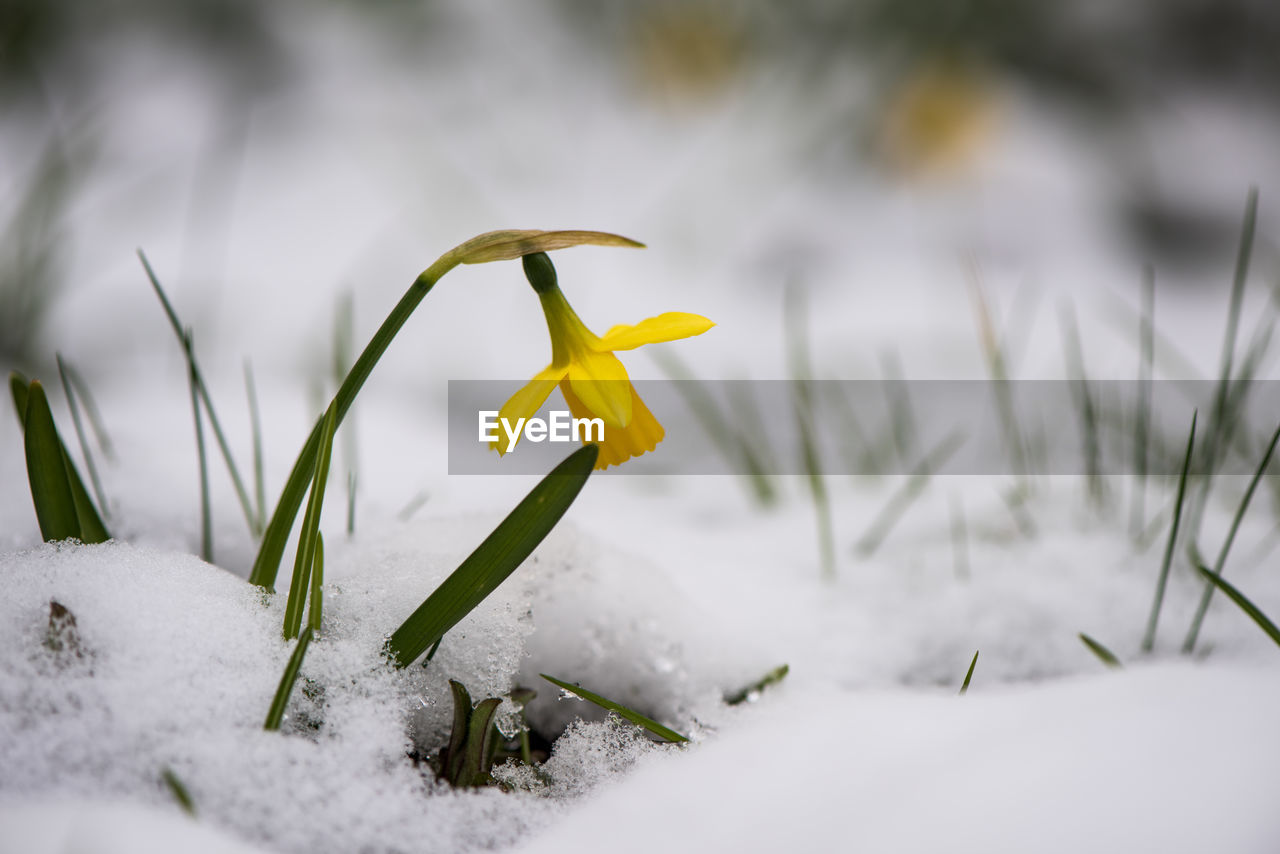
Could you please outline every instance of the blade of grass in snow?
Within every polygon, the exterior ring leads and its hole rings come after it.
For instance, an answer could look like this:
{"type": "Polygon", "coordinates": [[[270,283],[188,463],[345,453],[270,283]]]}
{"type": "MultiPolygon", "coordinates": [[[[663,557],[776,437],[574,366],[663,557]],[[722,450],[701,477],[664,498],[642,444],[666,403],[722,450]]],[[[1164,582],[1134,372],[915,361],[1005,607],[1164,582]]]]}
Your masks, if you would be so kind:
{"type": "Polygon", "coordinates": [[[357,486],[356,481],[357,479],[355,471],[349,471],[347,483],[347,522],[346,529],[348,537],[353,537],[355,532],[356,522],[356,502],[357,486]]]}
{"type": "Polygon", "coordinates": [[[990,314],[976,266],[972,261],[967,267],[971,293],[976,313],[980,343],[987,361],[988,372],[993,382],[993,391],[1005,446],[1008,450],[1013,471],[1022,486],[1029,488],[1028,479],[1030,475],[1027,453],[1013,400],[1005,357],[990,314]]]}
{"type": "Polygon", "coordinates": [[[309,590],[309,581],[315,559],[320,520],[331,459],[334,434],[337,423],[335,408],[331,405],[322,420],[321,441],[311,484],[311,489],[297,548],[294,568],[285,611],[283,631],[285,639],[296,637],[301,627],[303,612],[309,590]]]}
{"type": "Polygon", "coordinates": [[[263,441],[259,405],[251,363],[246,359],[244,367],[244,373],[253,447],[253,462],[255,509],[254,518],[259,532],[266,528],[266,508],[263,441]]]}
{"type": "Polygon", "coordinates": [[[47,542],[81,537],[81,529],[64,463],[61,445],[43,387],[39,381],[32,381],[29,387],[24,423],[24,442],[29,485],[42,538],[47,542]]]}
{"type": "Polygon", "coordinates": [[[794,391],[794,412],[799,431],[801,457],[816,517],[818,542],[823,578],[831,582],[835,577],[835,550],[830,501],[821,464],[821,457],[817,442],[817,412],[811,388],[812,378],[808,352],[807,305],[800,287],[792,283],[785,289],[784,298],[785,333],[794,391]]]}
{"type": "Polygon", "coordinates": [[[187,815],[196,818],[196,812],[193,801],[187,788],[172,770],[166,767],[161,774],[161,778],[176,802],[187,815]]]}
{"type": "Polygon", "coordinates": [[[1155,289],[1154,269],[1149,265],[1144,268],[1142,288],[1142,306],[1139,327],[1140,348],[1138,378],[1139,383],[1135,417],[1134,450],[1134,474],[1130,524],[1131,536],[1135,541],[1141,537],[1145,519],[1145,495],[1148,457],[1147,453],[1150,429],[1151,385],[1153,374],[1154,348],[1154,311],[1155,289]]]}
{"type": "Polygon", "coordinates": [[[1154,600],[1141,647],[1143,652],[1151,652],[1154,646],[1158,621],[1182,515],[1188,472],[1193,452],[1198,412],[1193,412],[1193,416],[1175,502],[1171,528],[1156,587],[1154,600]]]}
{"type": "Polygon", "coordinates": [[[197,362],[189,330],[185,331],[174,309],[144,253],[139,249],[137,253],[148,278],[161,303],[184,352],[195,389],[208,414],[210,423],[230,476],[251,534],[257,536],[261,534],[247,491],[240,475],[197,362]]]}
{"type": "Polygon", "coordinates": [[[697,379],[687,365],[673,353],[661,348],[650,353],[656,364],[672,380],[675,389],[719,452],[723,455],[731,470],[745,473],[754,498],[763,506],[773,504],[777,496],[766,463],[751,442],[745,439],[726,416],[701,381],[697,379]]]}
{"type": "Polygon", "coordinates": [[[421,490],[413,496],[410,500],[397,514],[396,518],[401,522],[408,522],[412,517],[430,498],[430,494],[425,490],[421,490]]]}
{"type": "Polygon", "coordinates": [[[398,667],[408,666],[478,605],[514,571],[554,527],[575,499],[588,478],[598,455],[597,445],[589,444],[571,454],[542,479],[516,507],[449,577],[444,580],[389,638],[386,649],[398,667]]]}
{"type": "Polygon", "coordinates": [[[900,359],[895,351],[891,349],[881,353],[881,363],[884,382],[881,384],[885,394],[890,423],[890,435],[900,464],[905,467],[910,464],[916,453],[917,442],[915,420],[904,382],[900,359]]]}
{"type": "Polygon", "coordinates": [[[690,742],[687,737],[643,715],[580,686],[563,681],[545,674],[539,674],[546,680],[566,691],[618,715],[636,725],[670,742],[677,743],[690,742]]]}
{"type": "Polygon", "coordinates": [[[82,454],[95,496],[104,517],[110,519],[109,509],[82,423],[75,393],[69,377],[69,370],[59,352],[54,354],[64,392],[82,454]]]}
{"type": "MultiPolygon", "coordinates": [[[[84,543],[98,543],[107,541],[110,536],[81,479],[60,437],[56,437],[56,425],[55,435],[75,508],[78,527],[77,537],[84,543]]],[[[10,374],[10,389],[19,423],[25,428],[31,384],[16,371],[10,374]]]]}
{"type": "MultiPolygon", "coordinates": [[[[1255,491],[1269,464],[1280,437],[1280,427],[1277,427],[1234,516],[1227,535],[1216,559],[1212,572],[1217,577],[1221,577],[1224,570],[1227,557],[1241,523],[1255,491]]],[[[1187,635],[1182,646],[1182,653],[1187,654],[1193,652],[1201,626],[1206,615],[1215,587],[1209,583],[1205,588],[1199,602],[1187,635]]]]}
{"type": "Polygon", "coordinates": [[[312,628],[309,626],[304,629],[299,637],[294,650],[286,666],[264,722],[264,730],[275,731],[279,729],[290,697],[299,672],[314,633],[312,628]]]}
{"type": "Polygon", "coordinates": [[[1223,578],[1215,574],[1205,566],[1199,564],[1197,568],[1206,581],[1219,589],[1239,607],[1278,645],[1280,645],[1280,628],[1271,620],[1239,590],[1223,578]]]}
{"type": "Polygon", "coordinates": [[[976,650],[967,671],[962,684],[959,690],[959,695],[964,696],[969,688],[979,655],[979,651],[976,650]]]}
{"type": "MultiPolygon", "coordinates": [[[[333,381],[336,388],[351,369],[354,354],[354,301],[352,293],[348,291],[339,296],[335,310],[333,338],[333,381]]],[[[354,536],[356,488],[358,465],[357,425],[353,416],[347,419],[342,438],[342,456],[346,472],[345,482],[347,490],[347,536],[354,536]]]]}
{"type": "Polygon", "coordinates": [[[78,401],[82,404],[100,451],[108,461],[113,461],[115,457],[114,447],[96,402],[87,384],[83,379],[78,370],[71,364],[66,364],[66,376],[75,390],[78,401]]]}
{"type": "Polygon", "coordinates": [[[1204,445],[1204,472],[1202,486],[1194,499],[1189,516],[1190,529],[1193,539],[1198,535],[1199,523],[1212,488],[1214,472],[1224,444],[1229,443],[1235,426],[1236,413],[1228,408],[1229,394],[1233,374],[1232,370],[1244,290],[1250,264],[1256,224],[1258,193],[1256,188],[1249,189],[1231,292],[1218,379],[1215,389],[1214,403],[1204,445]]]}
{"type": "Polygon", "coordinates": [[[1022,481],[1004,490],[997,489],[997,493],[1009,513],[1020,533],[1025,539],[1033,539],[1037,533],[1035,522],[1026,508],[1028,496],[1023,485],[1026,481],[1022,481]]]}
{"type": "MultiPolygon", "coordinates": [[[[201,556],[204,561],[212,563],[214,559],[213,555],[211,505],[206,450],[194,359],[188,359],[188,375],[196,442],[199,473],[201,518],[201,556]]],[[[190,353],[192,346],[192,333],[189,328],[184,335],[184,346],[190,353]]]]}
{"type": "Polygon", "coordinates": [[[1062,308],[1061,321],[1068,374],[1072,379],[1071,387],[1079,414],[1082,428],[1084,468],[1088,486],[1089,499],[1095,508],[1100,508],[1105,500],[1103,483],[1100,468],[1100,449],[1098,439],[1098,421],[1094,402],[1088,381],[1075,313],[1069,303],[1062,308]]]}
{"type": "Polygon", "coordinates": [[[951,522],[950,527],[955,573],[958,580],[967,580],[970,576],[970,563],[969,559],[967,526],[965,517],[962,497],[954,492],[951,496],[951,522]]]}
{"type": "MultiPolygon", "coordinates": [[[[460,264],[473,264],[515,259],[525,254],[585,245],[644,247],[638,242],[603,232],[511,230],[482,234],[451,249],[418,276],[378,329],[345,378],[333,399],[339,425],[374,367],[409,317],[442,276],[460,264]]],[[[321,424],[317,422],[297,458],[263,535],[258,554],[249,577],[250,582],[269,589],[273,587],[294,520],[301,506],[318,449],[321,424]]]]}
{"type": "Polygon", "coordinates": [[[1122,665],[1118,658],[1106,647],[1088,635],[1083,633],[1078,633],[1078,637],[1087,648],[1106,666],[1110,668],[1121,668],[1122,665]]]}
{"type": "Polygon", "coordinates": [[[864,559],[872,556],[897,523],[928,484],[935,471],[943,465],[963,443],[964,437],[958,432],[953,432],[946,437],[921,460],[896,492],[892,495],[855,545],[854,552],[864,559]]]}
{"type": "Polygon", "coordinates": [[[324,543],[322,534],[317,532],[310,584],[310,602],[308,612],[308,626],[318,635],[321,631],[322,625],[324,561],[324,543]]]}
{"type": "Polygon", "coordinates": [[[726,704],[731,706],[738,705],[749,701],[753,702],[766,688],[779,683],[789,674],[789,665],[784,664],[771,670],[760,679],[753,683],[725,697],[726,704]]]}

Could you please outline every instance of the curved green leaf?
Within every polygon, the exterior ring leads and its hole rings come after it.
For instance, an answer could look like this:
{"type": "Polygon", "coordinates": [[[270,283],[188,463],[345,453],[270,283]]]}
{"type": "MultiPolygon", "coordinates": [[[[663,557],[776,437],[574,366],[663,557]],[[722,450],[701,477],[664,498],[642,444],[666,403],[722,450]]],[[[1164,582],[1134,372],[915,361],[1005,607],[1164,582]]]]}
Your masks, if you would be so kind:
{"type": "Polygon", "coordinates": [[[515,570],[554,527],[572,503],[590,475],[598,454],[597,445],[588,444],[571,454],[544,477],[498,526],[389,638],[387,648],[397,667],[404,667],[413,662],[478,605],[515,570]]]}

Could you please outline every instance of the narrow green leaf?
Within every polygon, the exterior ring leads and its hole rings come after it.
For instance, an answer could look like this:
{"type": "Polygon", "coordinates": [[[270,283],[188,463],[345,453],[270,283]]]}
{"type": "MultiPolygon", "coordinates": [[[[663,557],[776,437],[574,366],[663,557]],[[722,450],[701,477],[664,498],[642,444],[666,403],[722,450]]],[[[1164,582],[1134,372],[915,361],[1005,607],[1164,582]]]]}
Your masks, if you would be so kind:
{"type": "Polygon", "coordinates": [[[553,528],[572,503],[590,475],[598,454],[598,447],[589,443],[571,454],[538,483],[534,488],[496,528],[390,637],[386,648],[399,668],[409,665],[476,607],[516,569],[553,528]]]}
{"type": "Polygon", "coordinates": [[[324,543],[322,534],[317,532],[311,579],[310,603],[308,613],[308,624],[316,633],[320,633],[322,624],[323,577],[324,571],[324,543]]]}
{"type": "Polygon", "coordinates": [[[283,632],[286,639],[296,637],[301,627],[303,612],[309,590],[309,580],[314,560],[320,520],[331,459],[334,433],[337,422],[335,408],[331,405],[322,422],[321,440],[302,530],[299,539],[291,585],[286,604],[283,632]]]}
{"type": "Polygon", "coordinates": [[[55,356],[62,385],[80,448],[97,502],[103,514],[109,516],[108,505],[94,461],[93,455],[82,422],[76,394],[74,390],[69,366],[65,362],[59,352],[55,356]]]}
{"type": "Polygon", "coordinates": [[[189,388],[196,442],[200,492],[201,544],[201,558],[208,563],[213,563],[212,507],[211,503],[207,456],[202,417],[199,398],[199,380],[193,357],[192,329],[188,328],[184,334],[184,346],[188,354],[188,372],[189,388]]]}
{"type": "Polygon", "coordinates": [[[959,690],[959,695],[964,696],[967,692],[969,688],[979,655],[979,650],[975,652],[959,690]]]}
{"type": "MultiPolygon", "coordinates": [[[[1240,525],[1256,489],[1270,462],[1280,437],[1280,426],[1278,426],[1245,493],[1233,519],[1227,536],[1220,550],[1212,571],[1215,576],[1220,577],[1224,571],[1226,560],[1240,525]]],[[[1193,653],[1199,632],[1208,610],[1212,595],[1215,589],[1213,585],[1206,585],[1182,647],[1182,653],[1187,654],[1193,653]]]]}
{"type": "Polygon", "coordinates": [[[689,742],[688,738],[641,714],[579,686],[557,679],[546,674],[540,674],[540,676],[555,685],[600,707],[617,714],[627,720],[670,742],[677,743],[689,742]]]}
{"type": "Polygon", "coordinates": [[[173,770],[167,767],[161,773],[162,780],[183,811],[189,816],[196,817],[194,802],[187,788],[173,770]]]}
{"type": "Polygon", "coordinates": [[[1139,324],[1140,353],[1138,377],[1139,384],[1134,426],[1134,466],[1135,474],[1132,498],[1130,530],[1134,540],[1140,539],[1144,527],[1146,482],[1148,462],[1148,448],[1150,437],[1151,383],[1154,359],[1154,318],[1155,284],[1154,270],[1150,265],[1144,268],[1142,292],[1142,306],[1139,324]]]}
{"type": "MultiPolygon", "coordinates": [[[[109,540],[110,536],[60,438],[58,444],[61,451],[67,478],[75,506],[79,529],[78,538],[85,543],[99,543],[109,540]]],[[[25,423],[29,393],[29,383],[20,373],[14,372],[10,374],[10,388],[19,422],[25,430],[25,423]]]]}
{"type": "Polygon", "coordinates": [[[246,360],[244,367],[247,400],[251,425],[253,453],[254,490],[255,502],[255,528],[259,532],[266,528],[266,509],[263,442],[260,412],[256,389],[256,385],[250,362],[246,360]]]}
{"type": "Polygon", "coordinates": [[[445,755],[445,777],[452,782],[459,779],[473,706],[470,694],[462,683],[456,680],[450,680],[450,685],[453,703],[453,723],[450,733],[450,739],[445,755]]]}
{"type": "Polygon", "coordinates": [[[725,697],[726,705],[738,705],[753,699],[768,687],[780,682],[789,674],[789,665],[784,664],[766,673],[761,679],[725,697]]]}
{"type": "Polygon", "coordinates": [[[1078,633],[1078,637],[1087,648],[1105,665],[1110,668],[1121,668],[1122,664],[1118,658],[1106,647],[1085,633],[1078,633]]]}
{"type": "Polygon", "coordinates": [[[477,704],[472,711],[468,722],[466,740],[461,764],[454,784],[462,786],[479,786],[488,783],[492,757],[496,748],[495,729],[492,722],[502,702],[501,698],[488,698],[477,704]]]}
{"type": "Polygon", "coordinates": [[[185,331],[177,314],[161,285],[145,254],[139,249],[137,253],[146,274],[182,347],[187,360],[192,382],[206,411],[217,442],[238,498],[250,532],[256,536],[259,531],[253,508],[228,443],[197,362],[189,330],[185,331]]]}
{"type": "Polygon", "coordinates": [[[308,626],[301,634],[283,674],[264,723],[264,730],[274,731],[279,729],[293,688],[313,635],[312,629],[308,626]]]}
{"type": "Polygon", "coordinates": [[[26,462],[30,489],[42,537],[46,541],[58,541],[70,538],[80,538],[81,530],[65,466],[60,442],[44,390],[39,381],[31,381],[24,420],[26,462]]]}
{"type": "Polygon", "coordinates": [[[822,458],[818,443],[817,428],[819,421],[813,394],[811,390],[812,378],[808,349],[807,307],[802,290],[793,284],[787,288],[784,295],[784,327],[794,392],[794,414],[800,438],[800,453],[815,514],[818,543],[823,579],[833,582],[836,576],[834,536],[830,501],[821,462],[822,458]]]}
{"type": "Polygon", "coordinates": [[[1182,510],[1186,491],[1187,478],[1194,447],[1198,410],[1193,416],[1176,497],[1172,524],[1157,583],[1154,600],[1141,647],[1143,652],[1151,652],[1154,646],[1159,615],[1162,604],[1182,514],[1182,510]]]}
{"type": "Polygon", "coordinates": [[[1197,569],[1206,580],[1225,594],[1251,618],[1276,644],[1280,646],[1280,628],[1271,620],[1238,589],[1221,577],[1202,565],[1198,565],[1197,569]]]}
{"type": "Polygon", "coordinates": [[[891,496],[853,547],[858,557],[867,558],[873,555],[894,527],[929,483],[935,471],[945,464],[964,442],[964,436],[958,431],[947,435],[917,463],[912,472],[902,484],[891,496]]]}

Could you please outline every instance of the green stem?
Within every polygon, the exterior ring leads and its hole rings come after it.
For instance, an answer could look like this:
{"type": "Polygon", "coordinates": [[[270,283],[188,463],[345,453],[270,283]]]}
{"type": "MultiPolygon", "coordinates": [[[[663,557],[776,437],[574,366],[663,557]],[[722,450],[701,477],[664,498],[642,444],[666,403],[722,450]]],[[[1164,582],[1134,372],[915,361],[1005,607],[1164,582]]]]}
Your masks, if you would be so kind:
{"type": "MultiPolygon", "coordinates": [[[[296,461],[265,531],[260,548],[249,578],[249,582],[273,590],[280,562],[292,528],[314,470],[324,416],[318,420],[296,461]]],[[[461,261],[461,253],[454,248],[418,276],[382,324],[350,370],[332,401],[339,425],[374,367],[417,306],[441,277],[461,261]]]]}

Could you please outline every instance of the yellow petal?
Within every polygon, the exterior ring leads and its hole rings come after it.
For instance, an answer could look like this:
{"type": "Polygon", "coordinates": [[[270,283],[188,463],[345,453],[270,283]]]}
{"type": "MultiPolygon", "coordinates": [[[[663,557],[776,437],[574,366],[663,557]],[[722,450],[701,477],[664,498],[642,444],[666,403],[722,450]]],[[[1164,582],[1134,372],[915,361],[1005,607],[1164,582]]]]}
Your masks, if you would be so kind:
{"type": "MultiPolygon", "coordinates": [[[[665,431],[640,398],[630,381],[627,385],[631,403],[632,420],[624,429],[605,425],[603,441],[595,443],[600,447],[595,469],[603,469],[611,465],[619,465],[631,458],[653,450],[664,437],[665,431]]],[[[574,393],[570,383],[562,380],[561,389],[572,415],[576,418],[592,417],[591,413],[574,393]]]]}
{"type": "Polygon", "coordinates": [[[586,351],[578,353],[568,368],[567,379],[574,393],[593,416],[602,418],[607,427],[624,428],[630,423],[632,415],[631,408],[632,399],[631,386],[625,368],[617,358],[610,353],[586,351]]]}
{"type": "MultiPolygon", "coordinates": [[[[508,399],[499,412],[499,422],[497,430],[498,440],[490,443],[490,448],[504,455],[507,449],[508,437],[503,424],[504,418],[513,430],[520,419],[526,419],[534,415],[566,372],[567,368],[558,368],[553,365],[546,368],[508,399]]],[[[517,444],[520,436],[516,435],[517,444]]]]}
{"type": "Polygon", "coordinates": [[[639,346],[695,336],[703,333],[716,324],[701,315],[679,312],[668,312],[642,321],[634,326],[622,325],[614,326],[600,340],[598,349],[610,351],[634,349],[639,346]]]}

